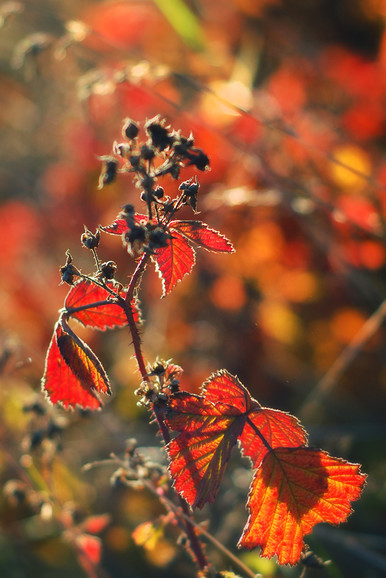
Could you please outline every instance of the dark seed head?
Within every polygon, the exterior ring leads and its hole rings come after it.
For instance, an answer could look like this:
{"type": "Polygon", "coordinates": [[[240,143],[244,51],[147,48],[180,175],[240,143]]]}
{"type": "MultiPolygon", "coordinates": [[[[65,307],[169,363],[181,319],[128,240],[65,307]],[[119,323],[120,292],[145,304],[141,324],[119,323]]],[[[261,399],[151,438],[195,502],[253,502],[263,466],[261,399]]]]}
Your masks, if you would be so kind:
{"type": "Polygon", "coordinates": [[[101,172],[99,178],[98,189],[102,189],[106,185],[110,184],[115,180],[118,168],[118,161],[112,156],[101,157],[102,163],[102,167],[101,172]]]}
{"type": "Polygon", "coordinates": [[[129,119],[126,119],[122,129],[122,135],[128,139],[131,140],[137,137],[139,132],[139,127],[137,123],[132,120],[128,118],[129,119]]]}

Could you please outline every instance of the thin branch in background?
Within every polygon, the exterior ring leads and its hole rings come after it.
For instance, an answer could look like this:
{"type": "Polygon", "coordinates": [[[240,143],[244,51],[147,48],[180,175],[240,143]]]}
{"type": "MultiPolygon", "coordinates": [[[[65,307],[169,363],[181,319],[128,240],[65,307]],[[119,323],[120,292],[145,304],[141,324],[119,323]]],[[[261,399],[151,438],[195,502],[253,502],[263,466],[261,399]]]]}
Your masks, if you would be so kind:
{"type": "Polygon", "coordinates": [[[349,344],[338,357],[326,373],[320,380],[304,401],[298,412],[301,418],[308,421],[315,421],[320,414],[323,402],[336,386],[342,375],[351,364],[369,340],[378,330],[382,324],[386,316],[386,298],[378,308],[367,320],[362,327],[349,344]]]}

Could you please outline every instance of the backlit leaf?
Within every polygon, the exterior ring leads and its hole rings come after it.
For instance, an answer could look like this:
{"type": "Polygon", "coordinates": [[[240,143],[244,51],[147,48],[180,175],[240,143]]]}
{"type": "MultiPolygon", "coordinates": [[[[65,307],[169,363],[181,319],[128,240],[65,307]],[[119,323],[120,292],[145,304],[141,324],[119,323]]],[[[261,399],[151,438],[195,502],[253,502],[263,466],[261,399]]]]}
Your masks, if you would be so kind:
{"type": "Polygon", "coordinates": [[[270,557],[277,555],[280,564],[294,564],[299,561],[303,547],[303,537],[310,533],[315,524],[322,522],[337,524],[345,521],[351,512],[351,502],[359,498],[366,476],[360,473],[360,466],[331,456],[326,452],[309,448],[279,448],[267,454],[255,474],[250,490],[248,502],[249,517],[238,546],[250,549],[261,545],[263,556],[270,557]]]}
{"type": "Polygon", "coordinates": [[[240,438],[240,442],[243,455],[249,457],[252,461],[254,467],[257,467],[269,449],[262,441],[262,437],[266,441],[269,447],[273,449],[281,447],[297,447],[306,444],[307,440],[307,435],[300,423],[295,417],[287,413],[272,409],[259,407],[249,412],[244,429],[240,438]]]}
{"type": "Polygon", "coordinates": [[[223,370],[212,375],[203,385],[202,396],[194,395],[183,392],[176,394],[170,401],[167,416],[167,422],[170,428],[180,432],[178,436],[168,444],[167,449],[171,462],[169,468],[177,490],[192,507],[202,507],[207,502],[213,502],[216,494],[232,449],[239,438],[245,455],[249,456],[256,466],[270,449],[284,445],[297,446],[305,442],[306,438],[305,433],[296,419],[285,413],[260,407],[257,401],[252,398],[247,390],[236,377],[223,370]]]}
{"type": "Polygon", "coordinates": [[[176,231],[172,231],[173,238],[167,240],[167,246],[156,249],[153,258],[156,265],[156,269],[162,281],[163,289],[163,296],[167,295],[185,275],[190,273],[195,263],[195,253],[184,237],[176,231]]]}
{"type": "Polygon", "coordinates": [[[237,378],[223,370],[212,375],[203,385],[201,395],[179,392],[171,396],[165,418],[168,426],[179,433],[167,446],[170,462],[169,469],[176,489],[192,507],[202,507],[205,503],[214,501],[232,449],[239,439],[243,455],[251,459],[255,472],[248,499],[249,517],[238,546],[251,549],[261,545],[263,556],[271,557],[276,554],[281,564],[294,564],[299,561],[303,547],[303,537],[310,532],[316,523],[324,521],[335,524],[345,521],[351,510],[351,502],[359,497],[366,476],[360,473],[359,465],[329,456],[326,452],[306,447],[307,434],[296,418],[284,412],[261,407],[237,378]]]}
{"type": "Polygon", "coordinates": [[[191,506],[201,508],[208,502],[213,502],[222,479],[232,449],[236,443],[244,424],[242,415],[240,419],[220,417],[212,427],[200,429],[193,434],[184,432],[168,444],[167,449],[171,461],[169,469],[174,481],[175,488],[191,506]]]}
{"type": "Polygon", "coordinates": [[[63,320],[56,324],[54,332],[47,354],[44,374],[42,380],[42,387],[52,403],[60,403],[64,408],[80,406],[85,409],[97,409],[102,406],[98,393],[110,394],[110,388],[108,378],[100,362],[90,348],[67,327],[63,328],[63,320]]]}
{"type": "Polygon", "coordinates": [[[193,242],[200,247],[215,252],[234,252],[234,248],[228,239],[217,231],[213,229],[209,228],[207,224],[200,221],[187,221],[179,220],[170,222],[170,230],[178,231],[192,242],[193,242]]]}
{"type": "Polygon", "coordinates": [[[124,232],[128,230],[128,226],[126,220],[122,218],[117,218],[109,225],[100,227],[102,231],[103,231],[110,234],[122,235],[124,232]]]}
{"type": "MultiPolygon", "coordinates": [[[[208,227],[206,223],[199,221],[175,220],[170,222],[167,226],[160,223],[171,236],[167,241],[167,246],[155,249],[152,257],[162,282],[163,288],[163,296],[167,295],[183,277],[191,272],[195,262],[195,252],[191,245],[192,243],[201,248],[214,252],[224,252],[229,253],[234,252],[234,248],[228,239],[217,231],[208,227]]],[[[129,228],[126,219],[118,216],[111,225],[101,227],[102,231],[112,234],[123,235],[129,228]]],[[[148,222],[146,215],[134,214],[133,221],[137,224],[148,222]]],[[[154,219],[151,224],[156,224],[154,219]]]]}
{"type": "MultiPolygon", "coordinates": [[[[91,307],[87,309],[70,313],[71,317],[76,319],[84,325],[103,330],[114,327],[127,325],[127,318],[121,306],[112,302],[101,306],[91,307]]],[[[68,310],[108,300],[111,296],[107,290],[87,280],[83,279],[71,288],[65,300],[65,308],[68,310]]],[[[106,284],[115,291],[113,284],[110,282],[106,284]]],[[[125,298],[126,292],[121,290],[120,295],[125,298]]],[[[138,314],[135,309],[135,320],[138,321],[138,314]]]]}

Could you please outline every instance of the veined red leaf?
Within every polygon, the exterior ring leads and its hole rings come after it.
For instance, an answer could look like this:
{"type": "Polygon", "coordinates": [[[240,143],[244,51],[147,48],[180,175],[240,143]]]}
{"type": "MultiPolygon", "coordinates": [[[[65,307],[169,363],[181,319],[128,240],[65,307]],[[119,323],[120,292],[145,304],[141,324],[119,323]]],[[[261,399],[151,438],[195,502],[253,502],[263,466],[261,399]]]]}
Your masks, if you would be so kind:
{"type": "MultiPolygon", "coordinates": [[[[172,236],[167,241],[167,246],[156,249],[152,258],[155,264],[163,285],[163,297],[169,293],[183,277],[191,272],[195,262],[195,252],[191,246],[192,244],[213,252],[234,252],[234,248],[228,239],[217,231],[208,227],[206,223],[200,221],[174,220],[167,225],[166,230],[172,236]]],[[[127,220],[119,215],[111,225],[101,227],[102,231],[112,234],[123,235],[128,229],[127,220]]],[[[145,215],[135,214],[133,219],[137,224],[148,220],[145,215]]],[[[155,219],[151,223],[156,224],[155,219]]]]}
{"type": "Polygon", "coordinates": [[[195,253],[185,238],[176,231],[172,231],[173,239],[168,239],[166,247],[156,249],[152,258],[156,265],[156,269],[162,281],[163,289],[163,296],[166,296],[186,274],[190,273],[195,263],[195,253]]]}
{"type": "MultiPolygon", "coordinates": [[[[76,319],[84,325],[103,330],[114,327],[127,325],[128,322],[124,311],[120,305],[111,302],[103,305],[88,308],[80,311],[70,312],[71,317],[76,319]]],[[[82,279],[71,288],[65,300],[65,308],[69,310],[108,300],[111,294],[105,289],[87,280],[82,279]]],[[[133,301],[132,306],[134,313],[134,318],[136,322],[139,320],[138,312],[133,301]]],[[[114,291],[114,286],[110,281],[106,284],[114,291]]],[[[126,292],[121,290],[120,295],[125,298],[126,292]]]]}
{"type": "Polygon", "coordinates": [[[215,252],[234,252],[234,249],[230,241],[216,230],[209,228],[207,224],[200,221],[178,220],[170,222],[170,231],[177,231],[187,238],[190,241],[202,248],[215,252]]]}
{"type": "Polygon", "coordinates": [[[307,442],[307,434],[298,419],[288,413],[268,408],[261,407],[257,407],[249,412],[244,429],[240,437],[241,450],[243,455],[250,458],[254,467],[258,466],[270,447],[273,449],[281,447],[296,447],[305,445],[307,442]],[[262,437],[267,442],[268,446],[262,441],[262,437]]]}
{"type": "Polygon", "coordinates": [[[42,380],[42,387],[52,403],[60,403],[64,408],[80,406],[85,409],[97,409],[102,406],[98,393],[111,394],[108,378],[102,365],[90,348],[67,327],[63,328],[63,320],[56,324],[54,332],[47,354],[44,374],[42,380]]]}
{"type": "Polygon", "coordinates": [[[183,432],[168,444],[167,449],[171,461],[169,467],[174,483],[175,488],[193,508],[202,508],[207,502],[212,503],[215,498],[225,470],[232,449],[236,443],[244,424],[244,417],[239,415],[239,419],[223,417],[217,419],[212,426],[195,431],[193,435],[189,432],[183,432]]]}
{"type": "Polygon", "coordinates": [[[201,507],[207,502],[213,502],[233,447],[240,438],[244,455],[249,456],[255,464],[259,463],[265,454],[272,449],[283,445],[296,447],[306,442],[306,435],[298,420],[286,413],[262,408],[236,377],[223,370],[214,374],[203,384],[202,395],[194,395],[183,392],[175,394],[170,401],[166,418],[169,428],[180,432],[178,436],[168,444],[167,449],[171,462],[169,468],[176,488],[192,507],[201,507]]]}
{"type": "Polygon", "coordinates": [[[255,474],[250,490],[248,502],[249,517],[238,546],[250,549],[258,546],[262,547],[262,555],[268,557],[277,556],[280,564],[294,564],[299,561],[303,547],[303,537],[310,533],[315,524],[322,522],[337,524],[345,521],[351,512],[351,502],[359,498],[366,476],[360,473],[360,466],[331,456],[326,452],[309,448],[279,448],[267,454],[255,474]]]}

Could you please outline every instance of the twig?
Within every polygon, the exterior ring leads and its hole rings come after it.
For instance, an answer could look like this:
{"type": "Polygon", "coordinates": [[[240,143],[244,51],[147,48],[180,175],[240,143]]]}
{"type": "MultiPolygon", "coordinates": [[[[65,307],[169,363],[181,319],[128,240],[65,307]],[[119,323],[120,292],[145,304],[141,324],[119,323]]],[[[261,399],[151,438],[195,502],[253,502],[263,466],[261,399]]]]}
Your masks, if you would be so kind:
{"type": "Polygon", "coordinates": [[[314,419],[320,411],[321,404],[331,392],[337,384],[342,375],[368,341],[377,331],[386,317],[386,298],[378,308],[367,320],[349,344],[341,353],[329,369],[306,398],[303,403],[298,412],[301,418],[314,419]]]}
{"type": "MultiPolygon", "coordinates": [[[[131,306],[131,301],[139,281],[149,258],[149,254],[144,254],[141,259],[132,277],[126,297],[122,305],[124,309],[128,322],[134,348],[136,361],[143,381],[148,382],[150,381],[142,351],[140,337],[131,306]]],[[[187,504],[179,495],[178,497],[182,508],[186,517],[185,522],[186,532],[199,569],[203,570],[209,566],[204,550],[197,536],[191,513],[187,504]]],[[[159,427],[165,445],[170,442],[169,430],[161,414],[160,414],[154,404],[153,408],[159,427]]]]}
{"type": "MultiPolygon", "coordinates": [[[[161,498],[161,500],[168,509],[174,512],[175,515],[184,518],[186,522],[188,522],[194,526],[198,532],[202,534],[219,550],[223,553],[249,577],[252,578],[259,578],[262,576],[255,573],[249,568],[227,548],[212,535],[208,532],[199,524],[193,520],[182,511],[179,510],[164,494],[161,498]]],[[[159,498],[161,497],[152,484],[145,480],[145,484],[148,489],[159,498]]]]}

